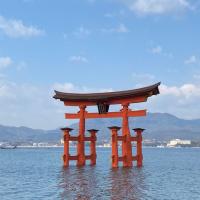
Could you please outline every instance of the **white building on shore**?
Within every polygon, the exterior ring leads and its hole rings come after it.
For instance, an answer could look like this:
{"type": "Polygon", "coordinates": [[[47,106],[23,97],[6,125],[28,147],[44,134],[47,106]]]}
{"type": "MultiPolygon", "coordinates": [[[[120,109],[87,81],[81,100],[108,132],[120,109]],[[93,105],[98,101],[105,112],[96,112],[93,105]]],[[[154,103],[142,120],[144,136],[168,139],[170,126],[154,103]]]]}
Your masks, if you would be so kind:
{"type": "Polygon", "coordinates": [[[168,147],[174,147],[180,145],[191,145],[191,140],[186,140],[176,139],[172,139],[174,140],[170,140],[167,144],[168,147]]]}

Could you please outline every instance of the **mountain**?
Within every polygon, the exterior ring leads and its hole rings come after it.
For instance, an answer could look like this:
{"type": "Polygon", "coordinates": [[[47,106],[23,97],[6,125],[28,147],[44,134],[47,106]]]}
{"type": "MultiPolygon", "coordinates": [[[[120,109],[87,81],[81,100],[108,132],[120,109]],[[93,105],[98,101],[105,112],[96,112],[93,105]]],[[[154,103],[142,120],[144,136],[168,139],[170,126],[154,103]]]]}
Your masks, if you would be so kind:
{"type": "Polygon", "coordinates": [[[60,131],[58,130],[51,130],[47,131],[38,129],[33,129],[26,127],[14,127],[4,126],[0,125],[0,141],[3,142],[54,142],[59,141],[61,137],[60,135],[60,131]]]}
{"type": "MultiPolygon", "coordinates": [[[[138,127],[145,128],[146,130],[143,135],[145,139],[155,139],[161,141],[165,141],[176,138],[185,139],[189,139],[195,141],[200,141],[200,119],[192,120],[187,120],[178,118],[170,114],[164,113],[148,113],[146,117],[133,118],[129,118],[130,129],[138,127]]],[[[0,142],[6,141],[11,142],[59,142],[61,138],[62,133],[59,129],[53,130],[47,130],[33,129],[25,127],[12,127],[4,126],[0,125],[0,142]]],[[[86,120],[86,129],[94,128],[99,130],[98,135],[98,141],[107,140],[107,142],[110,138],[110,132],[107,127],[116,125],[117,126],[121,126],[121,119],[116,118],[114,119],[92,119],[86,120]]],[[[72,134],[77,134],[78,123],[76,123],[70,126],[75,129],[72,134]]],[[[134,134],[132,130],[131,129],[131,133],[134,134]]]]}

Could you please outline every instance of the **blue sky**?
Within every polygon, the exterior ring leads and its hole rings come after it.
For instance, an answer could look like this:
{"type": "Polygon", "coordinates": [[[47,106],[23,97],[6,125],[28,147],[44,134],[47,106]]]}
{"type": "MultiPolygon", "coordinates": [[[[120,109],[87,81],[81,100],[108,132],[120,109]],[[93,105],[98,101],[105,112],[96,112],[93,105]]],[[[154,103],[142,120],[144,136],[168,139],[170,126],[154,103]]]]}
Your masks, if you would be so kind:
{"type": "Polygon", "coordinates": [[[141,106],[152,112],[168,112],[179,117],[190,119],[200,118],[200,36],[200,1],[184,0],[73,0],[69,1],[59,0],[0,0],[0,104],[1,108],[0,117],[0,124],[18,126],[25,126],[49,129],[58,127],[70,123],[64,120],[63,114],[67,109],[62,103],[51,98],[54,89],[70,92],[88,92],[111,91],[130,89],[151,84],[161,81],[161,95],[151,98],[149,102],[141,106]]]}

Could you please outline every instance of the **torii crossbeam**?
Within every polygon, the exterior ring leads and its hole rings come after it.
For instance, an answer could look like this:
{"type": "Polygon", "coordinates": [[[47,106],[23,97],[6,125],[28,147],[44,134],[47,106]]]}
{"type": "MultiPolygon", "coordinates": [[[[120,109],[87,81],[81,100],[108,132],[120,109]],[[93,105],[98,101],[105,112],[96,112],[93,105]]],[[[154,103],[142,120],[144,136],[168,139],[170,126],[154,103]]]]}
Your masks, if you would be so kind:
{"type": "Polygon", "coordinates": [[[92,136],[88,137],[85,137],[85,119],[94,118],[122,118],[122,135],[119,137],[117,133],[120,127],[110,127],[112,134],[112,167],[118,167],[118,162],[122,161],[124,167],[131,167],[133,159],[137,161],[137,166],[141,168],[143,159],[142,152],[142,133],[144,129],[140,128],[135,128],[136,136],[134,137],[130,134],[128,118],[131,117],[137,117],[146,116],[146,110],[130,110],[129,107],[130,104],[135,103],[146,102],[150,96],[159,94],[159,88],[160,83],[158,83],[150,86],[137,89],[116,92],[96,93],[85,94],[77,93],[67,93],[56,91],[55,92],[54,98],[64,102],[64,106],[78,106],[80,110],[78,113],[65,113],[65,119],[79,119],[79,131],[78,136],[70,136],[70,131],[73,129],[67,128],[61,128],[64,132],[64,151],[63,158],[65,168],[69,165],[69,160],[77,160],[77,166],[81,166],[85,165],[85,161],[88,159],[90,160],[92,165],[96,165],[96,132],[99,130],[92,129],[88,130],[92,136]],[[77,155],[73,156],[70,156],[69,151],[69,141],[78,141],[77,150],[77,155]],[[122,108],[119,112],[109,112],[109,105],[121,104],[122,108]],[[89,113],[85,110],[87,106],[98,106],[98,113],[89,113]],[[85,155],[85,141],[91,141],[90,147],[91,155],[85,155]],[[135,156],[132,155],[132,146],[131,142],[137,142],[137,155],[135,156]],[[122,141],[122,155],[120,158],[118,155],[118,141],[122,141]]]}

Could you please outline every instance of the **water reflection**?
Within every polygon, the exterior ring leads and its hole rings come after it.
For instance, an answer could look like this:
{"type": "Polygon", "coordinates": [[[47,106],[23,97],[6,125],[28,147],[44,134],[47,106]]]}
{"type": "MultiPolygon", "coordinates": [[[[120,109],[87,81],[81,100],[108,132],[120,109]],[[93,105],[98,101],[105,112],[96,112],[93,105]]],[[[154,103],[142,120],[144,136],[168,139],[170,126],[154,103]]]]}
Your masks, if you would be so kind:
{"type": "Polygon", "coordinates": [[[73,199],[82,200],[89,200],[91,199],[104,200],[108,199],[113,200],[118,200],[125,199],[136,200],[145,199],[145,194],[144,192],[146,188],[145,181],[145,177],[144,173],[142,169],[132,168],[106,169],[101,170],[100,168],[94,166],[94,167],[87,166],[79,168],[74,166],[67,169],[63,169],[60,174],[59,191],[61,188],[60,198],[69,200],[73,199]]]}
{"type": "Polygon", "coordinates": [[[61,199],[72,199],[83,200],[87,200],[91,199],[94,195],[95,190],[97,183],[94,167],[85,166],[87,167],[80,167],[82,168],[76,167],[71,167],[67,169],[64,169],[61,171],[60,184],[59,186],[62,188],[61,199]]]}
{"type": "Polygon", "coordinates": [[[144,188],[145,190],[145,177],[142,168],[141,169],[133,168],[120,168],[118,169],[114,169],[110,171],[111,190],[111,200],[118,200],[125,199],[136,200],[145,199],[144,188]]]}

